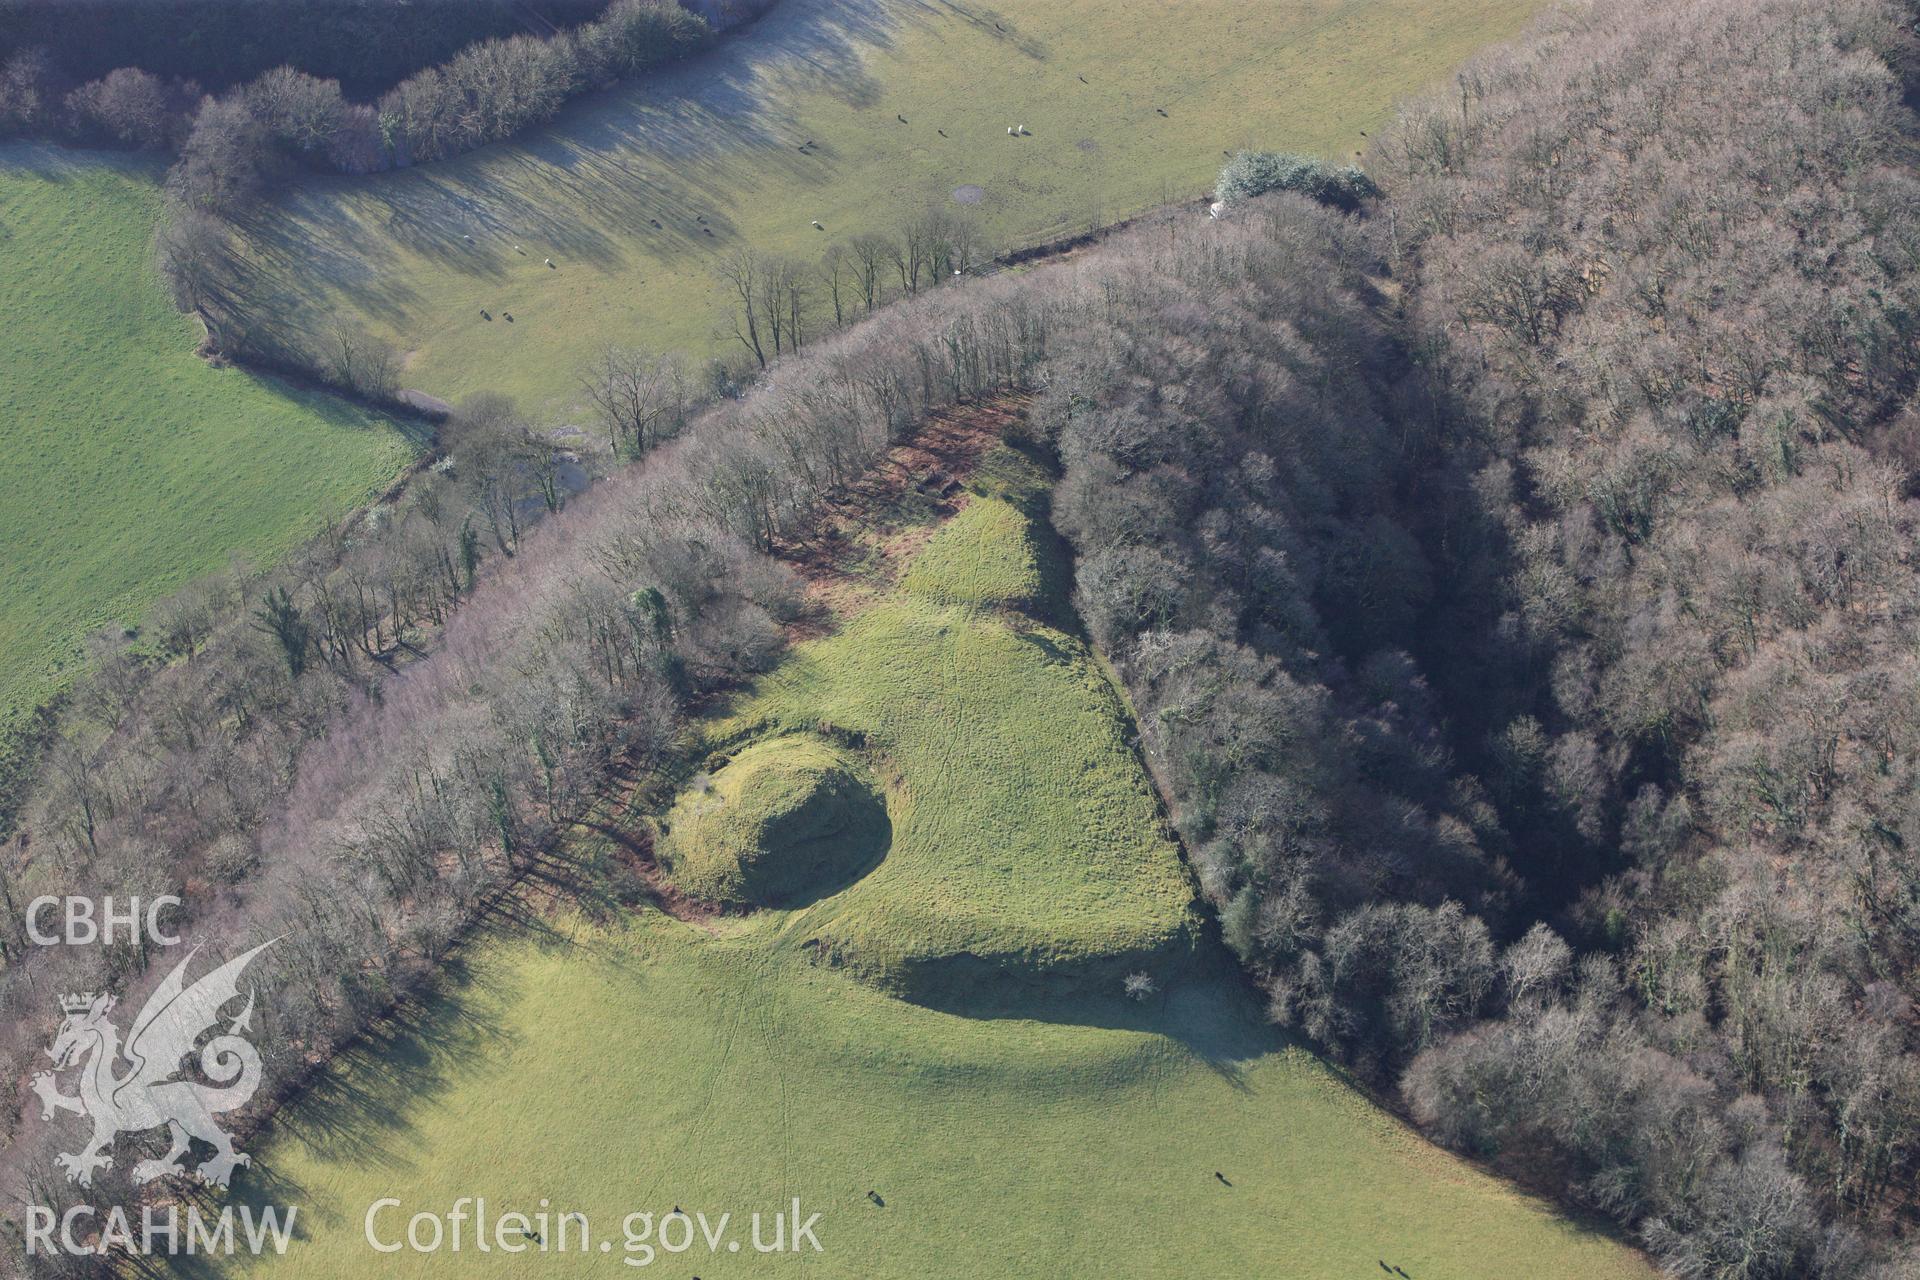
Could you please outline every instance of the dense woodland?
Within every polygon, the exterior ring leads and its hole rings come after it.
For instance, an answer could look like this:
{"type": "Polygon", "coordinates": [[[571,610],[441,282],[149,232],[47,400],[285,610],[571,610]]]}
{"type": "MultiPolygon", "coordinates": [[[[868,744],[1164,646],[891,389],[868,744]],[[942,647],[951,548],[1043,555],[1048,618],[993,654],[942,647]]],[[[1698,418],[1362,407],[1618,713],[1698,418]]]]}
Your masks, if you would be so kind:
{"type": "MultiPolygon", "coordinates": [[[[643,887],[619,866],[578,866],[554,837],[596,818],[610,782],[668,766],[688,701],[775,661],[800,598],[771,550],[796,520],[935,408],[1018,389],[1034,395],[1027,430],[1060,464],[1053,520],[1075,550],[1080,614],[1131,690],[1146,753],[1227,940],[1268,994],[1272,1015],[1346,1062],[1439,1139],[1624,1227],[1681,1277],[1888,1280],[1920,1274],[1908,1237],[1920,1122],[1913,999],[1920,996],[1920,650],[1912,542],[1920,522],[1920,186],[1913,169],[1914,14],[1892,0],[1621,0],[1566,8],[1403,112],[1367,155],[1368,183],[1247,161],[1217,220],[1177,209],[1067,262],[913,295],[797,352],[760,332],[764,375],[714,404],[673,359],[613,349],[582,372],[614,452],[641,458],[569,501],[550,439],[499,399],[469,401],[448,426],[446,460],[403,495],[271,573],[206,582],[160,611],[145,651],[108,644],[63,718],[0,888],[9,1070],[44,1042],[47,990],[141,981],[142,955],[19,949],[17,904],[64,883],[103,893],[180,891],[226,937],[286,932],[262,1036],[274,1093],[417,982],[500,885],[529,872],[628,899],[643,887]]],[[[22,1112],[14,1150],[51,1204],[67,1191],[37,1163],[43,1136],[22,1112]]],[[[741,301],[742,346],[759,299],[791,296],[757,282],[741,301]]]]}
{"type": "MultiPolygon", "coordinates": [[[[599,15],[570,28],[534,21],[535,31],[457,42],[383,91],[356,101],[322,54],[294,57],[247,75],[223,72],[208,85],[189,74],[154,68],[170,59],[134,57],[90,78],[68,66],[75,44],[29,42],[35,23],[25,23],[0,53],[0,135],[51,136],[82,145],[181,153],[170,186],[190,209],[229,215],[280,175],[297,167],[360,174],[446,158],[508,137],[552,118],[566,101],[696,51],[719,27],[755,16],[770,0],[687,7],[676,0],[616,0],[591,6],[599,15]]],[[[341,15],[342,20],[432,26],[441,7],[368,4],[341,15]]],[[[213,45],[241,66],[255,27],[242,22],[213,45]]],[[[296,31],[304,20],[323,24],[329,7],[287,0],[296,31]]],[[[65,22],[92,22],[92,10],[80,5],[65,22]]],[[[535,11],[515,4],[514,17],[527,23],[535,11]]],[[[261,23],[279,5],[260,8],[261,23]]],[[[445,12],[466,15],[462,6],[444,6],[445,12]]],[[[465,16],[448,30],[466,31],[465,16]]]]}
{"type": "Polygon", "coordinates": [[[1905,1221],[1920,1136],[1920,1061],[1912,1052],[1919,895],[1914,564],[1919,193],[1911,166],[1911,14],[1886,4],[1699,2],[1575,7],[1405,111],[1367,157],[1384,197],[1328,251],[1382,258],[1388,280],[1301,271],[1277,313],[1260,290],[1211,291],[1175,269],[1114,271],[1115,308],[1055,363],[1047,419],[1066,465],[1057,518],[1079,549],[1082,609],[1134,688],[1152,754],[1229,939],[1272,993],[1272,1012],[1389,1085],[1433,1134],[1635,1227],[1678,1276],[1853,1276],[1905,1221]]]}
{"type": "Polygon", "coordinates": [[[53,49],[60,71],[78,84],[123,67],[136,67],[156,75],[195,81],[213,91],[223,91],[275,67],[292,64],[311,74],[338,81],[354,96],[376,96],[413,72],[443,61],[466,45],[486,39],[550,32],[595,18],[608,0],[425,0],[251,0],[240,6],[229,0],[0,0],[0,61],[29,48],[53,49]]]}

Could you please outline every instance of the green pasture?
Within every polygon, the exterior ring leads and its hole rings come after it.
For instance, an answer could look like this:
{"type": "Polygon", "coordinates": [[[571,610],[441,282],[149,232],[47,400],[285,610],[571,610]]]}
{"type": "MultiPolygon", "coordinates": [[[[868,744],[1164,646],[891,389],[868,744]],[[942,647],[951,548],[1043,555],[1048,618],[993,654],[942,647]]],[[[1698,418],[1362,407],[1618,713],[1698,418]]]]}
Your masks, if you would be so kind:
{"type": "Polygon", "coordinates": [[[1043,583],[1038,535],[1021,509],[999,497],[981,497],[964,507],[913,560],[900,585],[906,593],[939,603],[1016,608],[1028,607],[1041,597],[1043,583]]]}
{"type": "Polygon", "coordinates": [[[241,1202],[299,1205],[297,1237],[285,1256],[232,1268],[277,1280],[487,1276],[609,1277],[633,1272],[718,1280],[790,1274],[896,1280],[1230,1277],[1369,1280],[1384,1258],[1419,1280],[1654,1280],[1644,1259],[1427,1144],[1313,1057],[1266,1028],[1229,967],[1198,969],[1142,1004],[1109,992],[949,1013],[902,1002],[769,944],[773,921],[728,924],[717,934],[650,914],[607,927],[563,921],[552,935],[492,936],[471,947],[441,996],[340,1063],[235,1180],[241,1202]],[[367,1210],[390,1197],[373,1222],[380,1243],[400,1242],[413,1213],[446,1214],[461,1197],[485,1198],[491,1212],[579,1211],[593,1228],[587,1249],[534,1255],[477,1254],[469,1225],[464,1252],[378,1254],[365,1240],[367,1210]],[[629,1267],[621,1223],[634,1212],[665,1216],[675,1208],[730,1219],[740,1252],[696,1250],[629,1267]],[[787,1209],[798,1196],[823,1250],[766,1257],[751,1250],[748,1215],[787,1209]]]}
{"type": "Polygon", "coordinates": [[[1129,969],[1182,964],[1197,929],[1192,891],[1127,736],[1125,708],[1081,639],[1031,617],[939,602],[958,588],[927,594],[928,584],[955,583],[976,600],[1031,598],[1039,580],[1037,531],[1011,501],[983,494],[920,548],[895,589],[851,616],[835,634],[800,646],[707,734],[717,745],[825,731],[858,746],[886,785],[891,837],[883,860],[855,884],[783,920],[781,937],[821,958],[925,1001],[945,1004],[1006,984],[1119,983],[1129,969]]]}
{"type": "Polygon", "coordinates": [[[878,784],[854,754],[805,733],[754,743],[726,762],[714,779],[701,774],[673,808],[657,846],[677,885],[704,901],[736,905],[785,906],[820,897],[861,874],[887,852],[892,832],[878,784]]]}
{"type": "MultiPolygon", "coordinates": [[[[1001,611],[937,604],[897,587],[859,610],[838,634],[801,647],[708,734],[723,741],[753,724],[761,735],[695,776],[671,810],[669,842],[715,840],[679,872],[699,889],[746,829],[772,834],[766,856],[802,849],[830,822],[780,826],[868,773],[885,781],[891,843],[830,868],[817,903],[687,924],[650,911],[594,922],[566,913],[497,928],[466,948],[437,996],[350,1053],[284,1118],[237,1184],[243,1203],[299,1206],[299,1236],[284,1259],[239,1267],[280,1280],[502,1275],[611,1276],[632,1270],[708,1280],[793,1273],[886,1280],[1378,1276],[1384,1260],[1417,1280],[1652,1280],[1645,1259],[1431,1146],[1262,1021],[1259,1004],[1216,940],[1157,947],[1197,923],[1174,845],[1161,834],[1112,693],[1075,637],[1001,611]],[[447,1214],[462,1197],[486,1200],[489,1213],[583,1213],[589,1234],[538,1227],[540,1255],[477,1254],[469,1204],[465,1251],[379,1253],[366,1241],[369,1209],[379,1244],[401,1243],[414,1213],[447,1214]],[[823,1250],[773,1256],[752,1251],[751,1215],[788,1211],[797,1197],[823,1250]],[[855,964],[920,959],[912,1003],[829,962],[820,937],[836,938],[855,964]],[[677,1208],[707,1217],[718,1251],[660,1252],[659,1222],[677,1208]],[[1111,963],[1123,955],[1155,984],[1145,1000],[1126,997],[1111,963]],[[630,1246],[622,1224],[651,1213],[654,1227],[630,1246]],[[999,957],[995,966],[934,963],[967,955],[999,957]]],[[[918,552],[937,563],[957,541],[1046,547],[1034,529],[1001,519],[1018,493],[981,496],[918,552]]],[[[986,546],[983,561],[1017,565],[1000,589],[1028,580],[1007,546],[986,546]]],[[[539,1248],[510,1227],[507,1243],[539,1248]]]]}
{"type": "MultiPolygon", "coordinates": [[[[816,260],[829,244],[869,231],[891,231],[932,205],[973,214],[987,245],[1004,248],[1058,239],[1207,189],[1226,151],[1252,145],[1348,157],[1399,99],[1425,86],[1479,46],[1513,33],[1538,5],[1531,0],[1097,0],[783,0],[768,16],[691,63],[573,106],[551,127],[453,161],[377,177],[310,180],[253,219],[245,294],[256,316],[297,339],[342,316],[393,338],[408,353],[407,384],[450,398],[485,389],[517,396],[530,408],[564,413],[575,397],[574,370],[607,341],[697,354],[729,347],[715,266],[740,247],[816,260]]],[[[823,290],[816,290],[815,314],[831,316],[823,290]]]]}
{"type": "Polygon", "coordinates": [[[152,265],[151,240],[160,211],[158,163],[13,145],[0,148],[0,308],[7,334],[0,346],[0,726],[55,690],[77,663],[86,634],[108,624],[137,624],[147,606],[185,582],[237,559],[265,563],[388,485],[414,451],[391,421],[335,399],[234,369],[212,367],[195,354],[199,321],[175,313],[152,265]]]}

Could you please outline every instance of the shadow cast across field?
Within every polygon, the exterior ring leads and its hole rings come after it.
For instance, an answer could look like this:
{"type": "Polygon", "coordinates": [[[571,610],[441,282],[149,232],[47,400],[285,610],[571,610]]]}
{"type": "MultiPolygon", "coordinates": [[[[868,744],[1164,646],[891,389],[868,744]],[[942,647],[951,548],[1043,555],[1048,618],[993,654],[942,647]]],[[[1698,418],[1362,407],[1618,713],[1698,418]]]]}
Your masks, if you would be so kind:
{"type": "Polygon", "coordinates": [[[800,150],[800,125],[788,104],[824,96],[858,109],[878,108],[883,86],[867,65],[872,57],[896,48],[907,30],[963,21],[1040,58],[992,9],[932,0],[789,0],[753,26],[686,62],[567,106],[551,124],[469,155],[369,177],[317,177],[241,220],[254,270],[235,275],[235,289],[252,319],[286,330],[345,305],[396,329],[441,319],[416,314],[427,300],[408,278],[414,257],[439,270],[505,286],[516,268],[554,258],[556,271],[579,265],[607,272],[633,268],[635,250],[662,262],[721,252],[741,242],[741,229],[730,212],[766,185],[831,181],[835,156],[831,149],[800,150]]]}
{"type": "MultiPolygon", "coordinates": [[[[418,1111],[429,1108],[467,1072],[512,1047],[514,1038],[487,1011],[520,995],[510,968],[488,961],[489,949],[480,945],[445,963],[431,992],[407,1003],[362,1035],[344,1056],[317,1074],[298,1103],[276,1118],[275,1128],[330,1161],[401,1171],[413,1168],[410,1141],[418,1111]]],[[[492,926],[496,934],[512,926],[492,926]]]]}
{"type": "Polygon", "coordinates": [[[1123,995],[1117,979],[1097,984],[1091,975],[1009,977],[996,982],[962,980],[914,991],[909,1002],[938,1012],[977,1020],[1013,1020],[1154,1034],[1173,1041],[1237,1089],[1243,1088],[1247,1065],[1284,1049],[1305,1047],[1298,1039],[1266,1022],[1243,974],[1213,940],[1197,946],[1195,954],[1171,965],[1158,980],[1160,989],[1140,1001],[1123,995]]]}
{"type": "MultiPolygon", "coordinates": [[[[359,1036],[334,1060],[318,1068],[294,1101],[275,1114],[268,1126],[277,1142],[299,1143],[325,1163],[358,1168],[373,1167],[399,1175],[414,1173],[427,1117],[464,1078],[512,1048],[518,1037],[500,1024],[493,1011],[523,994],[510,966],[489,958],[496,953],[479,937],[438,969],[430,992],[406,1002],[359,1036]]],[[[299,1207],[290,1237],[297,1242],[310,1239],[316,1226],[337,1226],[340,1212],[326,1214],[312,1188],[280,1172],[280,1163],[267,1156],[238,1171],[225,1199],[205,1188],[182,1183],[182,1197],[211,1217],[225,1205],[257,1222],[271,1209],[284,1224],[288,1206],[299,1207]]],[[[226,1268],[196,1255],[156,1259],[142,1274],[215,1278],[229,1274],[226,1268]]],[[[479,935],[525,932],[509,920],[483,925],[479,935]]],[[[242,1236],[244,1218],[235,1219],[236,1238],[242,1236]]]]}

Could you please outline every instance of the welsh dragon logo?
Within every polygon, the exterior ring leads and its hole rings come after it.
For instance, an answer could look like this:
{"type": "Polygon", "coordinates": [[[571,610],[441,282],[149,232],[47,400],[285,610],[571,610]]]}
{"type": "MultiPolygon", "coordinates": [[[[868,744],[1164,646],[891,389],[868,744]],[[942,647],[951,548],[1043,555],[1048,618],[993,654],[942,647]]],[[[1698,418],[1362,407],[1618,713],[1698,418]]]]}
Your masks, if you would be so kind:
{"type": "Polygon", "coordinates": [[[217,1027],[223,1007],[239,996],[240,973],[271,941],[248,951],[187,986],[184,973],[199,948],[195,947],[152,993],[130,1027],[123,1049],[120,1032],[107,1017],[118,1001],[111,995],[91,993],[61,997],[65,1020],[48,1053],[56,1067],[36,1074],[31,1085],[42,1101],[44,1120],[66,1110],[93,1120],[92,1136],[79,1151],[55,1157],[70,1181],[90,1187],[95,1169],[112,1167],[111,1147],[118,1134],[167,1127],[172,1147],[162,1158],[139,1161],[132,1171],[136,1183],[184,1172],[190,1139],[199,1139],[216,1149],[194,1172],[205,1184],[226,1187],[235,1167],[251,1164],[212,1117],[238,1109],[250,1099],[262,1079],[260,1054],[240,1033],[250,1031],[254,997],[250,989],[243,1009],[199,1050],[199,1065],[212,1084],[181,1078],[182,1065],[204,1032],[217,1027]],[[78,1096],[59,1093],[55,1073],[79,1067],[78,1096]],[[131,1067],[123,1075],[115,1072],[122,1057],[131,1067]]]}

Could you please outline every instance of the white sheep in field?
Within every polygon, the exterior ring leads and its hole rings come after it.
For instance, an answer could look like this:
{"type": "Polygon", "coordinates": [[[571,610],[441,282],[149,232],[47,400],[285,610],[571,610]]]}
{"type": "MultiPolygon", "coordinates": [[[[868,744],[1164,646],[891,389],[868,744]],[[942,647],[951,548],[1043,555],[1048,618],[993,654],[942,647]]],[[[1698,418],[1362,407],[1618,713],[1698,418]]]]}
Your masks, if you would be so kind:
{"type": "Polygon", "coordinates": [[[1014,126],[1008,126],[1007,131],[1008,136],[1015,136],[1016,131],[1014,126]]]}
{"type": "Polygon", "coordinates": [[[824,230],[823,224],[818,220],[816,219],[811,221],[811,226],[817,230],[824,230]]]}
{"type": "Polygon", "coordinates": [[[550,268],[554,266],[553,260],[549,257],[544,260],[544,265],[550,268]]]}
{"type": "Polygon", "coordinates": [[[1224,202],[1220,201],[1215,201],[1209,207],[1209,217],[1217,219],[1221,214],[1224,209],[1224,202]]]}

